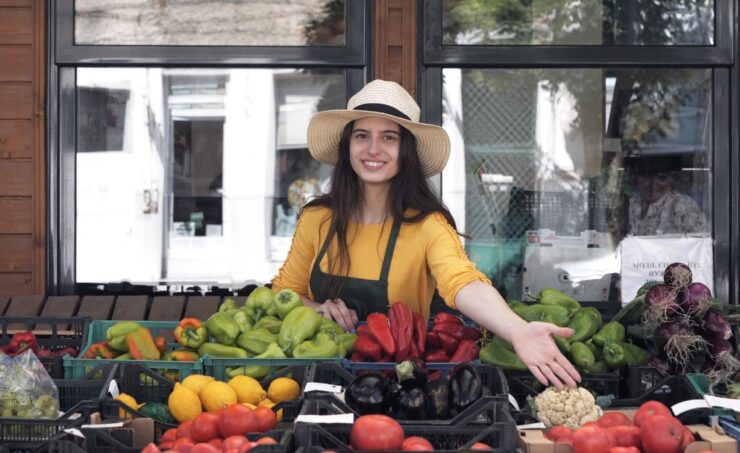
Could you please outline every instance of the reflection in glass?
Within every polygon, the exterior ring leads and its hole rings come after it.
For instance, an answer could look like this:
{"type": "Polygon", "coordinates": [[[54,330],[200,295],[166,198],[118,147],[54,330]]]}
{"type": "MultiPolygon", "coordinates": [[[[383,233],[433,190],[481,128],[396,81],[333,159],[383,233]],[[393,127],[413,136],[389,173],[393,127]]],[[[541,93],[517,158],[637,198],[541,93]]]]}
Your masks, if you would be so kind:
{"type": "Polygon", "coordinates": [[[212,45],[235,46],[291,46],[318,45],[343,46],[345,42],[345,0],[309,0],[300,2],[273,0],[265,0],[258,2],[210,0],[192,0],[185,2],[170,2],[142,0],[75,0],[75,43],[79,45],[212,45]]]}
{"type": "Polygon", "coordinates": [[[665,1],[643,0],[517,0],[511,1],[443,0],[443,44],[450,45],[714,45],[714,0],[681,0],[665,1]]]}
{"type": "Polygon", "coordinates": [[[461,229],[471,237],[466,243],[467,252],[509,298],[525,298],[546,286],[568,289],[581,300],[617,300],[619,265],[616,248],[629,235],[657,237],[691,234],[711,234],[712,79],[710,70],[696,69],[512,69],[444,69],[444,125],[453,138],[453,154],[443,176],[443,195],[461,229]]]}
{"type": "Polygon", "coordinates": [[[78,113],[77,196],[77,282],[112,282],[124,280],[147,284],[163,281],[242,286],[246,280],[268,281],[282,263],[289,248],[298,205],[324,185],[330,171],[309,158],[306,146],[306,129],[311,116],[319,109],[338,108],[347,103],[344,70],[181,68],[80,68],[77,72],[78,113]],[[118,117],[118,135],[111,134],[109,122],[91,117],[105,114],[107,104],[118,117]],[[117,152],[101,152],[114,147],[117,152]],[[115,142],[115,146],[98,145],[115,142]]]}

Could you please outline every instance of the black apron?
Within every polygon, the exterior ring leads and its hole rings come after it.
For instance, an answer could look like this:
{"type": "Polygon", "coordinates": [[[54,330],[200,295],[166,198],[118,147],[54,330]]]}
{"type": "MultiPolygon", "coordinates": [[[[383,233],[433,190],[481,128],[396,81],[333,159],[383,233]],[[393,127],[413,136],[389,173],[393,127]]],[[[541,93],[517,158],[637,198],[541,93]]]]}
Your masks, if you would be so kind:
{"type": "MultiPolygon", "coordinates": [[[[387,313],[390,305],[388,297],[388,275],[395,246],[401,224],[399,220],[394,220],[384,257],[379,280],[372,280],[342,276],[338,277],[341,282],[341,291],[338,297],[343,300],[346,306],[356,311],[359,321],[365,321],[368,314],[376,312],[387,313]]],[[[327,291],[331,276],[320,269],[320,264],[332,241],[333,234],[329,234],[322,247],[312,269],[310,279],[310,287],[316,302],[323,303],[330,298],[327,291]]]]}

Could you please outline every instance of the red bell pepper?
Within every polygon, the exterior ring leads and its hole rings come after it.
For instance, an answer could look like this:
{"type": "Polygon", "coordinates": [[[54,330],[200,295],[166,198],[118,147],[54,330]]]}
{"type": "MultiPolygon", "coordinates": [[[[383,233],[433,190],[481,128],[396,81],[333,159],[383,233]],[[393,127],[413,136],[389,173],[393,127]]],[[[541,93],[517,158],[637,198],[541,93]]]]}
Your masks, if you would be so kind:
{"type": "Polygon", "coordinates": [[[435,323],[432,329],[433,332],[440,333],[444,333],[453,337],[458,341],[462,341],[465,337],[465,327],[463,324],[447,323],[435,323]]]}
{"type": "Polygon", "coordinates": [[[9,343],[0,347],[0,350],[7,355],[11,356],[15,356],[16,355],[18,351],[16,349],[12,344],[9,343]]]}
{"type": "Polygon", "coordinates": [[[92,344],[85,354],[85,358],[90,359],[113,359],[119,354],[109,346],[107,341],[103,341],[98,343],[92,344]]]}
{"type": "Polygon", "coordinates": [[[385,314],[379,313],[372,313],[367,316],[367,325],[370,332],[373,337],[381,347],[386,354],[394,356],[396,351],[396,345],[390,326],[388,318],[385,314]]]}
{"type": "Polygon", "coordinates": [[[27,331],[19,332],[14,334],[11,340],[10,344],[17,352],[19,354],[29,349],[35,352],[38,350],[37,340],[33,332],[27,331]]]}
{"type": "Polygon", "coordinates": [[[39,358],[49,358],[54,357],[54,356],[53,352],[47,349],[43,348],[39,348],[35,353],[38,359],[39,358]]]}
{"type": "Polygon", "coordinates": [[[350,361],[355,362],[359,362],[363,361],[364,356],[362,356],[359,352],[355,351],[354,351],[350,357],[350,361]]]}
{"type": "Polygon", "coordinates": [[[455,324],[464,325],[461,319],[449,313],[444,312],[440,312],[435,315],[434,324],[448,323],[455,324]]]}
{"type": "Polygon", "coordinates": [[[424,353],[426,348],[427,330],[427,322],[421,314],[416,312],[412,312],[413,324],[414,336],[416,345],[416,349],[420,357],[424,353]]]}
{"type": "Polygon", "coordinates": [[[157,348],[160,352],[160,354],[164,354],[166,352],[167,348],[167,341],[165,337],[161,336],[158,336],[154,338],[154,342],[157,348]]]}
{"type": "Polygon", "coordinates": [[[414,327],[412,313],[406,304],[402,302],[396,302],[391,305],[388,316],[390,325],[390,329],[396,345],[395,352],[395,362],[401,362],[408,358],[413,338],[414,327]]]}
{"type": "Polygon", "coordinates": [[[438,349],[434,349],[428,351],[425,357],[425,361],[428,363],[439,362],[449,362],[450,357],[446,354],[444,350],[438,349]]]}
{"type": "Polygon", "coordinates": [[[69,355],[72,357],[76,357],[78,354],[78,350],[70,346],[54,351],[52,351],[52,355],[55,357],[64,357],[65,355],[69,355]]]}
{"type": "Polygon", "coordinates": [[[382,353],[380,346],[371,335],[365,333],[361,333],[357,335],[353,348],[354,354],[357,354],[367,361],[377,362],[380,361],[382,353]]]}
{"type": "Polygon", "coordinates": [[[410,343],[410,350],[408,356],[408,358],[414,358],[412,357],[418,358],[422,358],[423,354],[424,353],[419,353],[415,340],[410,343]]]}
{"type": "Polygon", "coordinates": [[[454,354],[450,358],[450,362],[468,362],[479,358],[480,349],[474,341],[468,340],[463,340],[459,345],[457,349],[454,354]]]}
{"type": "Polygon", "coordinates": [[[482,335],[480,329],[472,327],[465,327],[463,338],[464,339],[469,340],[476,341],[480,339],[482,335]]]}
{"type": "Polygon", "coordinates": [[[438,332],[437,335],[439,338],[442,349],[450,356],[454,354],[460,342],[452,336],[447,334],[443,332],[438,332]]]}
{"type": "Polygon", "coordinates": [[[435,349],[441,348],[441,344],[438,337],[437,333],[431,331],[426,333],[425,351],[435,349]]]}

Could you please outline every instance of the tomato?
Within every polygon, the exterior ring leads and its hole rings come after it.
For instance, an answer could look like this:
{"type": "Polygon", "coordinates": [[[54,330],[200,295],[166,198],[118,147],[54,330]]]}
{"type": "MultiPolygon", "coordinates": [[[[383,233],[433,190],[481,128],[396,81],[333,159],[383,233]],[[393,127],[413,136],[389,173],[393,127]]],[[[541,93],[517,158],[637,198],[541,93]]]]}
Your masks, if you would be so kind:
{"type": "Polygon", "coordinates": [[[182,422],[178,427],[176,430],[176,439],[182,438],[185,437],[190,437],[190,430],[192,422],[192,420],[187,420],[189,421],[182,422]]]}
{"type": "Polygon", "coordinates": [[[190,434],[192,439],[197,442],[207,442],[212,439],[220,437],[219,426],[219,417],[212,413],[204,412],[194,418],[190,427],[190,434]]]}
{"type": "Polygon", "coordinates": [[[147,444],[145,448],[141,450],[141,453],[161,453],[161,451],[159,447],[153,443],[152,444],[151,442],[147,444]]]}
{"type": "Polygon", "coordinates": [[[384,415],[376,414],[371,414],[358,417],[351,429],[350,436],[350,442],[353,449],[358,450],[399,450],[404,440],[404,433],[402,428],[398,422],[392,418],[384,415]]]}
{"type": "Polygon", "coordinates": [[[277,445],[277,441],[271,437],[267,436],[265,436],[256,440],[255,443],[258,445],[277,445]]]}
{"type": "Polygon", "coordinates": [[[191,453],[221,453],[221,450],[208,443],[198,443],[192,448],[191,453]]]}
{"type": "MultiPolygon", "coordinates": [[[[173,428],[166,430],[159,440],[160,443],[170,442],[174,442],[177,438],[177,428],[173,428]]],[[[183,436],[186,437],[190,437],[188,436],[183,436]]]]}
{"type": "Polygon", "coordinates": [[[682,444],[685,428],[679,420],[671,416],[659,415],[655,415],[642,421],[641,430],[641,437],[643,448],[646,453],[679,453],[682,444]]]}
{"type": "Polygon", "coordinates": [[[426,439],[422,437],[418,436],[411,436],[404,440],[401,446],[401,451],[433,451],[434,449],[433,445],[426,439]]]}
{"type": "Polygon", "coordinates": [[[242,435],[249,432],[256,432],[258,429],[258,423],[257,418],[252,410],[240,404],[235,404],[220,411],[219,418],[219,429],[223,437],[228,437],[234,435],[242,435]]]}
{"type": "Polygon", "coordinates": [[[681,451],[684,451],[686,447],[690,444],[695,441],[695,437],[692,431],[686,427],[684,427],[684,432],[682,438],[681,451]]]}
{"type": "Polygon", "coordinates": [[[590,421],[580,426],[581,428],[584,427],[589,427],[594,426],[598,427],[599,426],[597,422],[595,421],[590,421]]]}
{"type": "Polygon", "coordinates": [[[555,426],[547,430],[544,434],[546,438],[556,443],[570,443],[572,438],[573,430],[563,425],[558,425],[560,426],[555,426]]]}
{"type": "Polygon", "coordinates": [[[642,423],[648,418],[654,415],[663,415],[672,417],[673,415],[670,409],[662,403],[658,401],[648,401],[640,406],[636,412],[632,423],[636,426],[641,427],[642,423]]]}
{"type": "Polygon", "coordinates": [[[277,420],[275,412],[271,408],[265,407],[257,407],[253,412],[257,419],[258,431],[263,433],[275,428],[277,424],[277,420]]]}
{"type": "Polygon", "coordinates": [[[612,447],[606,452],[609,453],[641,453],[640,449],[638,447],[632,446],[625,447],[623,446],[620,446],[616,447],[612,447]]]}
{"type": "Polygon", "coordinates": [[[192,439],[187,437],[183,437],[176,440],[173,445],[172,450],[179,453],[190,453],[195,444],[192,439]]]}
{"type": "Polygon", "coordinates": [[[218,438],[214,438],[208,441],[207,443],[219,449],[220,450],[222,449],[222,445],[223,441],[219,436],[218,438]]]}
{"type": "Polygon", "coordinates": [[[224,452],[229,449],[238,450],[239,447],[244,444],[248,444],[249,440],[245,436],[241,435],[233,435],[226,438],[222,443],[221,447],[224,452]]]}
{"type": "Polygon", "coordinates": [[[613,446],[616,446],[614,439],[607,429],[592,425],[590,426],[583,426],[577,429],[573,433],[571,443],[575,453],[603,453],[613,446]]]}
{"type": "Polygon", "coordinates": [[[164,451],[168,450],[172,448],[174,444],[174,441],[169,441],[171,442],[160,442],[159,446],[160,450],[164,451]]]}
{"type": "Polygon", "coordinates": [[[632,421],[623,413],[614,411],[606,412],[596,421],[597,425],[603,428],[608,428],[612,426],[626,425],[628,426],[632,425],[632,421]]]}
{"type": "Polygon", "coordinates": [[[641,430],[639,427],[631,425],[629,426],[619,425],[617,426],[613,426],[608,429],[615,441],[615,445],[625,447],[633,446],[641,449],[641,430]]]}
{"type": "Polygon", "coordinates": [[[492,450],[492,447],[485,443],[481,442],[476,442],[476,443],[472,445],[470,449],[473,450],[492,450]]]}

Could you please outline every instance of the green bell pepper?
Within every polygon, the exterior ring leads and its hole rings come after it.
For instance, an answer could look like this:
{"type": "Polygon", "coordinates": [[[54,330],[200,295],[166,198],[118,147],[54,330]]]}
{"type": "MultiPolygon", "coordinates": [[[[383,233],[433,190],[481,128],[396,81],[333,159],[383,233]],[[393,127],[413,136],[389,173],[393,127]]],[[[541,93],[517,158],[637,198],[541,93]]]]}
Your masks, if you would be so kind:
{"type": "Polygon", "coordinates": [[[590,367],[585,369],[586,372],[592,374],[604,373],[608,372],[607,366],[606,365],[604,361],[598,360],[590,367]]]}
{"type": "Polygon", "coordinates": [[[227,296],[219,307],[218,312],[228,312],[231,310],[238,309],[236,302],[233,298],[228,297],[227,296]]]}
{"type": "Polygon", "coordinates": [[[341,357],[348,357],[352,354],[355,341],[357,337],[356,334],[350,333],[342,333],[337,335],[335,339],[338,347],[338,355],[341,357]]]}
{"type": "Polygon", "coordinates": [[[257,328],[247,332],[243,333],[236,338],[236,343],[240,348],[244,349],[250,353],[256,355],[264,353],[269,344],[277,342],[277,334],[274,334],[263,328],[257,328]]]}
{"type": "Polygon", "coordinates": [[[579,302],[561,291],[551,288],[543,288],[540,292],[539,297],[537,298],[540,303],[546,305],[551,305],[560,306],[567,309],[571,316],[576,312],[582,308],[579,302]]]}
{"type": "Polygon", "coordinates": [[[126,342],[126,337],[128,333],[138,330],[141,326],[137,321],[122,321],[115,324],[106,331],[106,339],[110,348],[120,352],[128,352],[128,346],[126,342]]]}
{"type": "Polygon", "coordinates": [[[593,341],[593,337],[584,342],[591,350],[595,357],[597,361],[601,360],[602,356],[602,352],[600,347],[596,345],[593,341]]]}
{"type": "Polygon", "coordinates": [[[559,335],[553,335],[552,337],[556,345],[557,345],[561,352],[566,353],[566,354],[571,352],[571,343],[566,338],[558,336],[559,335]]]}
{"type": "Polygon", "coordinates": [[[329,335],[330,338],[335,339],[336,337],[345,333],[344,329],[331,319],[323,317],[321,319],[321,324],[319,328],[319,332],[323,332],[329,335]]]}
{"type": "Polygon", "coordinates": [[[590,348],[585,344],[581,342],[572,342],[571,345],[571,357],[575,365],[581,370],[585,370],[593,366],[596,361],[594,356],[590,348]]]}
{"type": "Polygon", "coordinates": [[[240,333],[244,333],[250,331],[252,328],[252,322],[245,310],[238,309],[230,315],[238,327],[240,333]]]}
{"type": "MultiPolygon", "coordinates": [[[[262,379],[270,374],[270,366],[262,365],[252,365],[250,366],[233,368],[227,371],[227,375],[230,379],[238,375],[246,375],[258,379],[262,379]]],[[[280,347],[275,343],[271,343],[267,348],[264,353],[254,357],[254,359],[283,359],[287,358],[280,347]]]]}
{"type": "Polygon", "coordinates": [[[489,343],[480,350],[479,357],[481,362],[487,364],[491,364],[499,366],[505,370],[510,370],[525,371],[529,369],[521,360],[515,352],[511,344],[499,337],[494,336],[489,343]]]}
{"type": "Polygon", "coordinates": [[[303,305],[302,298],[298,293],[291,289],[286,288],[281,290],[275,295],[273,303],[280,319],[285,319],[289,312],[294,309],[303,305]]]}
{"type": "Polygon", "coordinates": [[[575,313],[568,324],[568,327],[573,329],[574,333],[569,339],[570,343],[578,342],[582,342],[592,337],[601,327],[603,322],[600,313],[594,307],[587,307],[579,310],[575,313]]]}
{"type": "Polygon", "coordinates": [[[265,329],[274,334],[278,334],[280,330],[283,321],[273,316],[268,315],[263,317],[255,323],[254,328],[257,329],[265,329]]]}
{"type": "Polygon", "coordinates": [[[239,326],[237,324],[232,318],[231,316],[224,312],[217,312],[209,317],[206,323],[206,327],[210,336],[214,338],[219,343],[223,345],[233,345],[236,338],[240,332],[239,326]]]}
{"type": "Polygon", "coordinates": [[[507,302],[508,305],[512,310],[518,307],[526,306],[528,305],[521,301],[516,299],[513,299],[508,301],[507,302]]]}
{"type": "Polygon", "coordinates": [[[321,325],[321,316],[314,310],[305,306],[294,308],[290,313],[289,313],[283,322],[280,329],[278,339],[278,344],[285,351],[290,351],[297,346],[317,333],[321,325]]]}
{"type": "Polygon", "coordinates": [[[199,347],[198,354],[201,356],[207,355],[212,357],[231,358],[248,358],[248,352],[238,347],[223,345],[225,344],[211,343],[205,343],[199,347]]]}
{"type": "Polygon", "coordinates": [[[613,341],[622,342],[625,338],[625,328],[620,322],[608,322],[592,337],[593,342],[602,347],[606,341],[613,341]]]}
{"type": "Polygon", "coordinates": [[[274,294],[270,288],[264,287],[258,287],[251,292],[247,298],[245,305],[247,312],[252,320],[256,322],[264,316],[266,315],[271,306],[273,306],[274,294]]]}
{"type": "Polygon", "coordinates": [[[604,361],[609,369],[618,369],[626,364],[627,357],[622,343],[611,341],[607,341],[604,345],[602,352],[604,361]]]}
{"type": "Polygon", "coordinates": [[[647,364],[648,354],[646,350],[640,347],[630,343],[623,342],[622,344],[625,354],[625,361],[627,365],[634,366],[639,366],[647,364]]]}
{"type": "Polygon", "coordinates": [[[568,324],[569,318],[569,313],[566,308],[555,305],[534,304],[527,306],[518,306],[512,310],[525,320],[529,322],[538,321],[546,322],[560,326],[564,326],[568,324]]]}
{"type": "Polygon", "coordinates": [[[336,357],[338,353],[338,346],[326,333],[320,332],[316,335],[315,340],[308,340],[296,346],[293,350],[293,358],[327,358],[336,357]]]}

